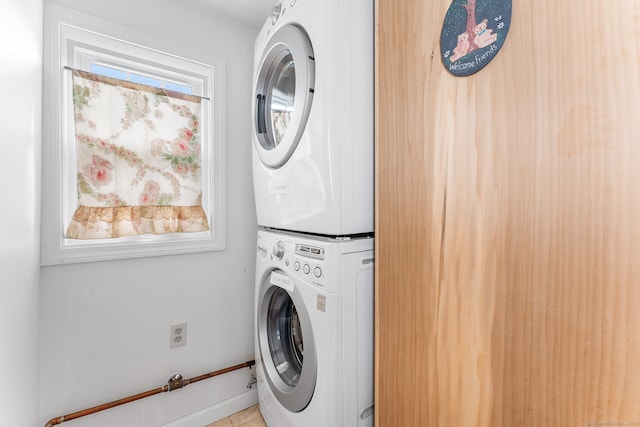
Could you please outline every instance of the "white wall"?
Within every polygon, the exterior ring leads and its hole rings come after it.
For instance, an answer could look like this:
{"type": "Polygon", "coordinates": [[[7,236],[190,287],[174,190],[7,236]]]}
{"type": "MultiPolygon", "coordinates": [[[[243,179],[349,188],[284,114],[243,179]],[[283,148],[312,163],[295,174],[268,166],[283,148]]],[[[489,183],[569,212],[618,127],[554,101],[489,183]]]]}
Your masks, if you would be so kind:
{"type": "MultiPolygon", "coordinates": [[[[250,114],[253,44],[258,29],[246,27],[187,2],[168,0],[56,0],[57,4],[155,36],[160,40],[169,40],[223,57],[226,62],[226,92],[227,250],[219,252],[47,267],[41,268],[41,354],[40,421],[42,425],[51,418],[161,386],[176,372],[187,378],[253,359],[253,301],[256,223],[251,177],[250,114]],[[169,324],[188,321],[187,346],[169,350],[168,343],[169,324]]],[[[154,427],[182,419],[173,425],[201,427],[217,418],[255,402],[255,392],[246,392],[249,369],[239,371],[190,385],[183,389],[162,394],[74,421],[73,427],[129,426],[154,427]]]]}
{"type": "Polygon", "coordinates": [[[38,404],[38,332],[39,180],[39,164],[42,93],[42,0],[3,0],[0,15],[0,97],[0,192],[2,198],[0,205],[0,324],[9,335],[0,345],[0,366],[3,384],[0,388],[0,424],[8,426],[32,426],[36,424],[38,404]]]}

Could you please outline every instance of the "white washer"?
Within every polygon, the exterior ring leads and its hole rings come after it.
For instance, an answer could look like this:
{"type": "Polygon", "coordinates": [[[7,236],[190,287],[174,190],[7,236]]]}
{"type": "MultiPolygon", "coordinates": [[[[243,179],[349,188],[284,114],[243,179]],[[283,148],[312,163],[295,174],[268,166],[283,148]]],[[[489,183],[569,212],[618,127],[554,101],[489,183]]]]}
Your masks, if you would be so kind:
{"type": "Polygon", "coordinates": [[[256,369],[260,409],[268,427],[373,427],[373,261],[373,238],[342,240],[260,230],[257,240],[256,288],[256,369]]]}
{"type": "Polygon", "coordinates": [[[258,224],[264,227],[334,236],[341,236],[373,232],[374,133],[373,84],[373,0],[281,0],[275,5],[273,16],[268,19],[258,36],[255,44],[253,100],[253,172],[258,224]]]}

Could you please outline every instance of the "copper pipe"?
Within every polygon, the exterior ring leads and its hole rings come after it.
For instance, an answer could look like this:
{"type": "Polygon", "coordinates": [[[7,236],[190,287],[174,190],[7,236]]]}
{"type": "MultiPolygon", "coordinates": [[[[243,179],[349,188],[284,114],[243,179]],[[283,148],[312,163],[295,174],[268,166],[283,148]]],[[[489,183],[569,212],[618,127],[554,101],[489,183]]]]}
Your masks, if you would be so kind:
{"type": "Polygon", "coordinates": [[[250,368],[251,366],[255,365],[255,360],[247,362],[226,368],[216,371],[208,373],[203,375],[197,376],[185,381],[185,386],[191,383],[197,382],[203,380],[219,375],[226,373],[246,367],[250,368]]]}
{"type": "Polygon", "coordinates": [[[132,402],[148,397],[180,388],[192,383],[217,376],[226,373],[255,365],[255,359],[247,362],[236,365],[185,380],[179,375],[173,376],[165,386],[151,390],[124,398],[83,410],[51,419],[44,427],[50,427],[69,421],[132,402]]]}
{"type": "Polygon", "coordinates": [[[108,409],[128,403],[164,392],[168,391],[168,386],[166,385],[162,387],[152,390],[131,396],[108,403],[100,405],[66,415],[54,418],[47,423],[44,427],[50,427],[68,421],[96,413],[108,409]]]}

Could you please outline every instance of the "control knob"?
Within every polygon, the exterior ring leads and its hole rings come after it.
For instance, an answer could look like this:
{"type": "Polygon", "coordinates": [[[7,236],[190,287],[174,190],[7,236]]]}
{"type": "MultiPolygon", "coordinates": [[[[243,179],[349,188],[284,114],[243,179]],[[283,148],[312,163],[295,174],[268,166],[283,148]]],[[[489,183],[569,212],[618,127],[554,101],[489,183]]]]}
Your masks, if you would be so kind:
{"type": "Polygon", "coordinates": [[[280,260],[283,258],[285,250],[283,241],[279,241],[273,245],[273,254],[276,258],[280,260]]]}
{"type": "Polygon", "coordinates": [[[279,18],[280,17],[282,5],[279,3],[273,7],[272,17],[271,15],[272,26],[273,25],[275,25],[279,18]]]}

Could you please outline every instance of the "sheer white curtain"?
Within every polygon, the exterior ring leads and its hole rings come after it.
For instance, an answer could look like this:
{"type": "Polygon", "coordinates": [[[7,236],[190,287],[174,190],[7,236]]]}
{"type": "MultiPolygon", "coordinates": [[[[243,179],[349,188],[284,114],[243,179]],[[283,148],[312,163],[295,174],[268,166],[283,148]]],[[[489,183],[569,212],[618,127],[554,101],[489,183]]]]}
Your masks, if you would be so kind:
{"type": "Polygon", "coordinates": [[[78,206],[66,231],[66,237],[76,239],[100,239],[145,234],[158,234],[205,231],[209,229],[208,219],[202,207],[200,123],[201,98],[110,78],[73,69],[73,97],[77,154],[77,182],[78,206]]]}

